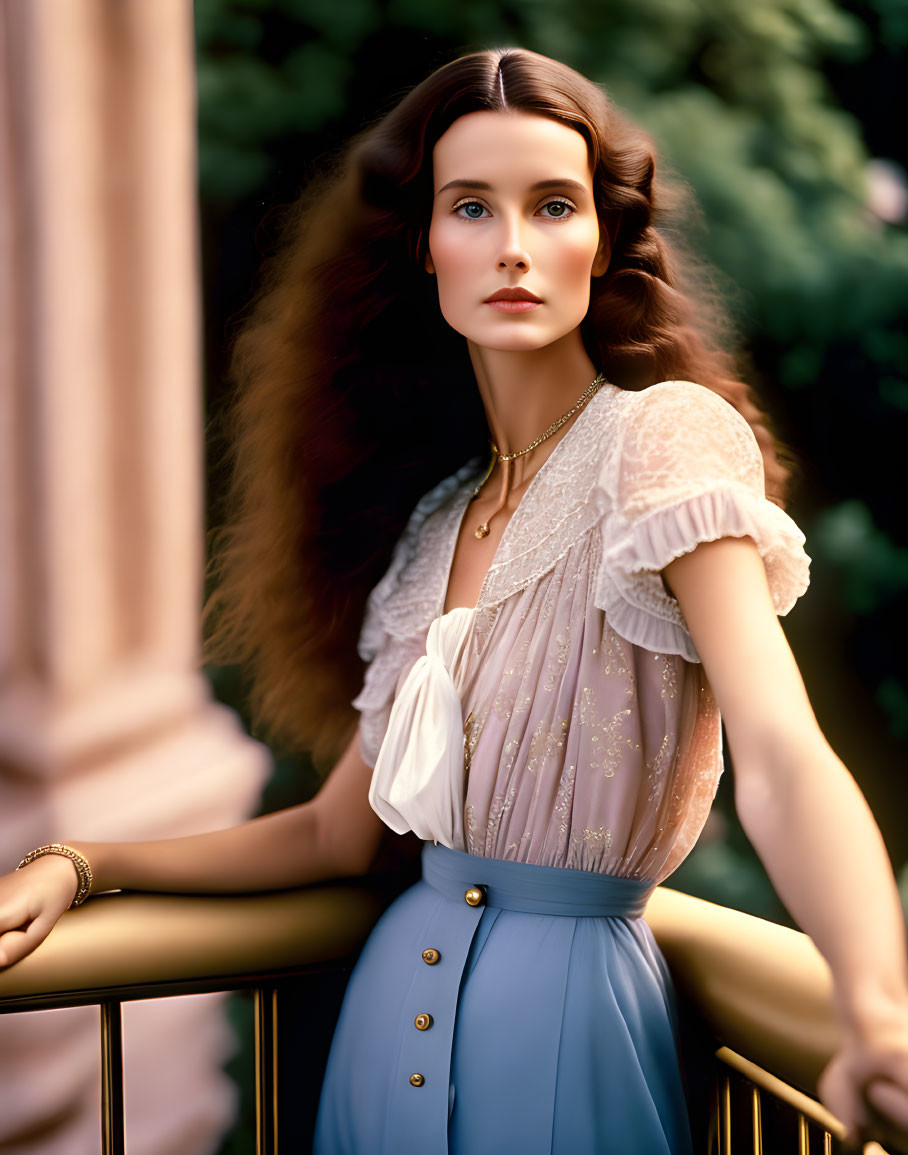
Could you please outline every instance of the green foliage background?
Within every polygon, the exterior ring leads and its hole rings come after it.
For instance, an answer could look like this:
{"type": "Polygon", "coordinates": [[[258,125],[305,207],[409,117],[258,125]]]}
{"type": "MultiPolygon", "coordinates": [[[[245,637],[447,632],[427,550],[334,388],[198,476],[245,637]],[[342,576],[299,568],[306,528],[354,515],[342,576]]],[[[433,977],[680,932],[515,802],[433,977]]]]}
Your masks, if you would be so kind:
{"type": "MultiPolygon", "coordinates": [[[[325,157],[438,65],[469,48],[513,43],[557,57],[599,82],[655,137],[670,168],[693,188],[703,213],[690,242],[715,267],[716,284],[730,303],[745,355],[743,365],[802,464],[791,511],[805,529],[814,563],[814,590],[785,623],[823,728],[869,797],[897,866],[908,861],[904,769],[908,744],[908,533],[898,467],[905,458],[908,411],[908,236],[904,221],[887,223],[869,209],[868,162],[872,157],[907,164],[904,124],[908,8],[903,0],[855,0],[848,7],[822,0],[443,0],[196,0],[200,159],[209,405],[215,413],[222,403],[226,348],[237,313],[248,298],[257,263],[273,244],[273,219],[325,157]]],[[[730,785],[725,775],[711,825],[672,883],[709,898],[784,921],[787,917],[734,818],[730,785]]],[[[297,761],[279,765],[267,805],[288,803],[312,790],[314,779],[297,761]]],[[[238,702],[235,677],[214,671],[223,697],[238,702]]],[[[908,896],[908,869],[900,876],[908,896]]]]}

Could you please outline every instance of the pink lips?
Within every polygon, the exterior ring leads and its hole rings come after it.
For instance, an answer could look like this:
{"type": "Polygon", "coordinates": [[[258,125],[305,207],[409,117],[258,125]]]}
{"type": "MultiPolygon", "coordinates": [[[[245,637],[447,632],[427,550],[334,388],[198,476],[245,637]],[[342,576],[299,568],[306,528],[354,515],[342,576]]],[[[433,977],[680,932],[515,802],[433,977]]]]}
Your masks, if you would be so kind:
{"type": "Polygon", "coordinates": [[[500,300],[498,301],[487,301],[492,307],[500,311],[508,313],[521,313],[530,311],[538,307],[540,302],[536,302],[524,300],[500,300]]]}
{"type": "Polygon", "coordinates": [[[540,299],[527,290],[520,288],[505,288],[497,291],[486,299],[485,303],[502,312],[511,313],[524,313],[532,310],[542,303],[540,299]]]}

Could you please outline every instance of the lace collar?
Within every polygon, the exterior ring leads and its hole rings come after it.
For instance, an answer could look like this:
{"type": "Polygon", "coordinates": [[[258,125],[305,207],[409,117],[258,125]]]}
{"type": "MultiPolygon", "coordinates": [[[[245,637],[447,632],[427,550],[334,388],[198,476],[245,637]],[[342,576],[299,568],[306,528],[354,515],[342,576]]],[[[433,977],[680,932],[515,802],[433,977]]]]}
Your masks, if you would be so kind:
{"type": "MultiPolygon", "coordinates": [[[[596,393],[534,476],[511,517],[485,577],[475,611],[489,611],[551,570],[573,545],[597,522],[602,512],[590,498],[600,473],[604,448],[611,442],[610,431],[619,407],[612,403],[626,391],[609,383],[596,393]]],[[[442,616],[451,566],[462,522],[482,471],[473,461],[437,487],[420,502],[406,535],[411,539],[405,562],[377,588],[375,606],[385,632],[400,639],[425,633],[433,620],[442,616]]]]}

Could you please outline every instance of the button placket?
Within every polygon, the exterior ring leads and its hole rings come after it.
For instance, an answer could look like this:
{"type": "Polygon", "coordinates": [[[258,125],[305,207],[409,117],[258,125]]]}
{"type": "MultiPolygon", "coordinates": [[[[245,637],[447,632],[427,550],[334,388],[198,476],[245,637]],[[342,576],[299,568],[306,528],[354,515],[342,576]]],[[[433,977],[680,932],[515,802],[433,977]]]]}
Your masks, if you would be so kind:
{"type": "Polygon", "coordinates": [[[429,1150],[445,1150],[450,1099],[451,1050],[460,980],[473,937],[485,910],[484,906],[472,907],[461,901],[444,905],[424,928],[424,937],[414,950],[412,984],[403,1010],[407,1016],[400,1028],[404,1031],[394,1081],[401,1094],[400,1109],[390,1116],[385,1141],[386,1150],[409,1150],[415,1134],[419,1134],[429,1150]],[[422,1028],[423,1015],[428,1022],[422,1028]],[[412,1082],[414,1074],[422,1078],[412,1082]]]}

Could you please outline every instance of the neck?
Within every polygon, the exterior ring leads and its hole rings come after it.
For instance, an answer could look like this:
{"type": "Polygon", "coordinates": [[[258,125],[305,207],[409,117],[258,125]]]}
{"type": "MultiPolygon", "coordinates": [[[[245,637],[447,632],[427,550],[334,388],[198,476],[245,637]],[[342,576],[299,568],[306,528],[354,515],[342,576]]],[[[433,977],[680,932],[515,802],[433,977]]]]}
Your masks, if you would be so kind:
{"type": "MultiPolygon", "coordinates": [[[[583,347],[577,330],[545,348],[525,351],[494,350],[469,344],[471,360],[493,440],[502,453],[519,451],[528,445],[574,404],[596,375],[596,369],[583,347]]],[[[544,459],[572,423],[568,423],[529,457],[544,459]]],[[[529,463],[525,457],[513,462],[515,485],[519,485],[521,476],[527,469],[534,471],[539,461],[529,463]]]]}

